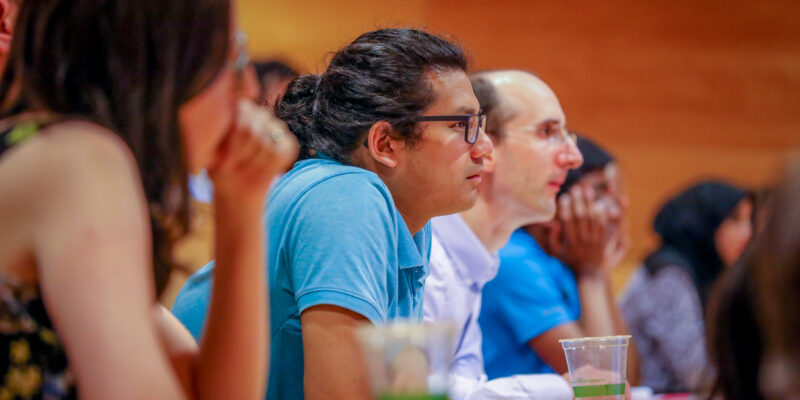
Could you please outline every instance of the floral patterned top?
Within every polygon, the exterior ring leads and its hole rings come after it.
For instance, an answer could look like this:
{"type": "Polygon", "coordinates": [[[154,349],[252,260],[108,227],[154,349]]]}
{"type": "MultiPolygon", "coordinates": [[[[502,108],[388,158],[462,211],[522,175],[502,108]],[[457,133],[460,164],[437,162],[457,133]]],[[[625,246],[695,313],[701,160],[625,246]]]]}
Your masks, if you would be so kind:
{"type": "MultiPolygon", "coordinates": [[[[56,400],[77,398],[74,378],[68,368],[68,363],[62,346],[48,316],[37,287],[21,285],[0,273],[0,400],[56,400]]],[[[12,129],[0,132],[0,156],[12,146],[35,134],[39,129],[39,125],[33,121],[15,125],[12,129]]]]}

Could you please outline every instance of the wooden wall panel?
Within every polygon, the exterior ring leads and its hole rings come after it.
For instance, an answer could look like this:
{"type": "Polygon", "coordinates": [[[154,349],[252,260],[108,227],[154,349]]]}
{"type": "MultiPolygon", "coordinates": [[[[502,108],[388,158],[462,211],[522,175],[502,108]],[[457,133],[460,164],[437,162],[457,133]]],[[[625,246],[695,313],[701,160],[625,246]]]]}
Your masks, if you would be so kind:
{"type": "Polygon", "coordinates": [[[241,26],[250,33],[254,55],[281,55],[308,70],[319,70],[327,53],[350,41],[359,33],[380,26],[414,25],[454,37],[468,49],[476,68],[520,68],[533,70],[553,87],[565,108],[569,125],[608,146],[618,156],[626,175],[632,203],[630,213],[634,245],[625,265],[616,275],[620,287],[640,256],[656,244],[649,227],[656,208],[670,192],[698,177],[719,176],[752,186],[767,182],[793,150],[800,149],[800,2],[783,0],[765,2],[741,1],[680,0],[665,2],[626,0],[604,1],[485,0],[335,1],[309,0],[287,1],[244,0],[239,2],[241,26]]]}

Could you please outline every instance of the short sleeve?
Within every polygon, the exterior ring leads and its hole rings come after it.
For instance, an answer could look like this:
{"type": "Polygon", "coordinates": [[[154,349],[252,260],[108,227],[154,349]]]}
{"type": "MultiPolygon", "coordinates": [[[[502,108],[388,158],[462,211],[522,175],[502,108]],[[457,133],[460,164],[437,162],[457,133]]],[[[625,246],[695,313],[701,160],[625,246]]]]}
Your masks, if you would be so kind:
{"type": "Polygon", "coordinates": [[[288,267],[299,312],[317,305],[333,305],[347,309],[362,315],[375,324],[386,322],[389,299],[388,286],[391,273],[398,274],[389,268],[397,264],[397,225],[391,198],[386,188],[360,174],[345,174],[328,178],[308,190],[299,200],[293,210],[288,240],[288,267]]]}
{"type": "Polygon", "coordinates": [[[547,273],[542,265],[531,259],[512,258],[503,260],[498,272],[498,276],[494,280],[487,284],[484,290],[484,305],[490,304],[494,314],[504,322],[518,344],[523,344],[553,328],[572,321],[565,296],[547,273]]]}

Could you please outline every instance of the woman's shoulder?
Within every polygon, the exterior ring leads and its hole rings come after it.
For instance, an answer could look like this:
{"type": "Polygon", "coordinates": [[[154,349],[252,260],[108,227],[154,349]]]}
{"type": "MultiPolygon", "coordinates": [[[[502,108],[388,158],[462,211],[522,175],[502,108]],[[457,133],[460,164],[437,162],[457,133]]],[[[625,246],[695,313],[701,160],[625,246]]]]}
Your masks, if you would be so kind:
{"type": "Polygon", "coordinates": [[[0,161],[0,192],[9,195],[9,200],[19,204],[26,204],[26,209],[39,219],[60,211],[94,213],[110,207],[109,202],[116,202],[117,206],[144,207],[143,189],[135,159],[126,144],[118,135],[96,124],[83,121],[63,121],[43,128],[34,135],[6,153],[0,161]]]}
{"type": "Polygon", "coordinates": [[[109,130],[91,122],[70,120],[53,124],[42,129],[7,155],[1,165],[11,173],[25,175],[28,182],[40,182],[43,189],[50,188],[57,189],[61,187],[58,183],[68,182],[75,185],[90,184],[94,181],[104,182],[109,180],[118,181],[129,181],[138,180],[138,170],[133,154],[121,138],[109,130]]]}

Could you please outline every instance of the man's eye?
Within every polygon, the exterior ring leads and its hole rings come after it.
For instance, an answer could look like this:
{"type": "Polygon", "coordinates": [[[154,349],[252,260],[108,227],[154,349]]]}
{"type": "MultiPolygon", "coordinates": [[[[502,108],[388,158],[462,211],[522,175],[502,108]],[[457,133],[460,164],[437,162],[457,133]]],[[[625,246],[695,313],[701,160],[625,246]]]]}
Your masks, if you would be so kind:
{"type": "Polygon", "coordinates": [[[466,125],[464,121],[458,121],[453,124],[452,127],[456,128],[460,128],[463,129],[466,125]]]}

